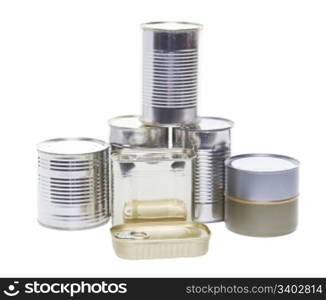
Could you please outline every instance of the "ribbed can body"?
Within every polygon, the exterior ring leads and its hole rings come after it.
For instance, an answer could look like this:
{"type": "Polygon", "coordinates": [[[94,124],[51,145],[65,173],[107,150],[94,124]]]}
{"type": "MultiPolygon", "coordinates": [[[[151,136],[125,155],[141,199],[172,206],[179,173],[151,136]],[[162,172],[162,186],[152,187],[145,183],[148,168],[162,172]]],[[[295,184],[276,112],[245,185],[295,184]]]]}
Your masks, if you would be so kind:
{"type": "Polygon", "coordinates": [[[223,152],[206,149],[199,150],[196,151],[197,156],[194,165],[194,179],[193,183],[194,187],[194,218],[199,221],[206,222],[222,221],[224,218],[224,195],[225,173],[225,159],[229,157],[230,153],[227,149],[223,152]]]}
{"type": "Polygon", "coordinates": [[[197,126],[191,127],[174,128],[174,141],[175,145],[193,149],[196,155],[194,162],[193,191],[193,220],[206,223],[215,222],[224,220],[224,197],[225,175],[225,160],[230,156],[231,146],[231,129],[234,124],[230,121],[225,119],[205,117],[200,117],[197,126]]]}
{"type": "Polygon", "coordinates": [[[196,122],[197,112],[198,82],[198,43],[200,27],[196,24],[192,26],[190,23],[189,28],[182,30],[159,29],[148,26],[143,26],[143,114],[142,118],[144,122],[152,124],[168,125],[189,124],[196,122]]]}
{"type": "Polygon", "coordinates": [[[109,211],[108,170],[109,166],[108,157],[108,148],[98,152],[85,154],[55,154],[38,151],[38,220],[44,226],[58,229],[73,230],[84,229],[94,227],[102,224],[108,221],[109,217],[109,211]]]}

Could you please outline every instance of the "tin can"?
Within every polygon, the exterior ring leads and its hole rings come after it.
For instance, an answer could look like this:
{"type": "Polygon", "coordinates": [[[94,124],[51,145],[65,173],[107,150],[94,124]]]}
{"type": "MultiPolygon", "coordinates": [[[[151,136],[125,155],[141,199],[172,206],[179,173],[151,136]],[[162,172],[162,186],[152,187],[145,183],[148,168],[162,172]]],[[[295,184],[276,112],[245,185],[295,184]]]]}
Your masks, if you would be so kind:
{"type": "Polygon", "coordinates": [[[202,27],[200,24],[183,22],[151,22],[142,25],[143,33],[143,113],[142,118],[144,122],[151,124],[158,124],[164,126],[186,124],[196,123],[197,111],[198,83],[198,55],[199,33],[202,27]]]}
{"type": "Polygon", "coordinates": [[[118,257],[125,259],[147,259],[162,258],[189,257],[200,256],[206,254],[208,250],[210,235],[210,231],[206,225],[193,222],[173,222],[168,222],[146,223],[116,225],[111,228],[112,241],[114,249],[118,257]]]}
{"type": "Polygon", "coordinates": [[[228,229],[237,233],[252,236],[277,236],[287,234],[293,232],[297,228],[298,208],[298,189],[299,163],[296,159],[286,156],[271,154],[245,154],[232,157],[226,161],[226,225],[228,229]]]}
{"type": "Polygon", "coordinates": [[[231,129],[233,126],[233,122],[229,120],[215,117],[200,117],[197,126],[176,128],[174,130],[174,140],[176,145],[181,145],[184,147],[193,149],[196,156],[194,163],[193,186],[193,220],[206,223],[224,221],[224,201],[225,169],[225,160],[230,156],[231,148],[231,129]]]}
{"type": "Polygon", "coordinates": [[[165,127],[152,126],[146,125],[141,121],[139,116],[133,115],[126,115],[113,118],[109,120],[110,131],[110,135],[109,139],[112,150],[120,149],[125,148],[163,148],[168,147],[169,141],[169,129],[165,127]]]}
{"type": "Polygon", "coordinates": [[[192,177],[194,153],[190,150],[182,149],[168,149],[121,149],[113,151],[111,155],[112,187],[112,221],[113,225],[128,223],[180,220],[188,221],[192,221],[192,177]]]}
{"type": "Polygon", "coordinates": [[[109,220],[108,161],[108,144],[99,140],[88,138],[59,138],[45,141],[38,144],[37,148],[38,152],[38,220],[40,224],[50,228],[72,230],[85,229],[98,226],[105,223],[109,220]]]}

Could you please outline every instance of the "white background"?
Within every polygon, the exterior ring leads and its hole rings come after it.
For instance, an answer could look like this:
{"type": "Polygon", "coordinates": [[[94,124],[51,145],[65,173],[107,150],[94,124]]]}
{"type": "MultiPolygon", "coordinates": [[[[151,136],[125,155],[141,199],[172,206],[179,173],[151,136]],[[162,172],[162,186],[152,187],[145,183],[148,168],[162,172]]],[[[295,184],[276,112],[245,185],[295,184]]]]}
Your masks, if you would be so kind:
{"type": "Polygon", "coordinates": [[[326,180],[325,106],[326,88],[326,1],[279,0],[263,1],[212,1],[172,0],[94,1],[45,0],[39,1],[0,1],[0,123],[1,130],[0,207],[0,276],[277,276],[326,276],[325,242],[326,216],[325,184],[326,180]],[[201,54],[201,93],[199,108],[201,115],[212,115],[229,118],[235,121],[233,136],[233,154],[252,152],[269,152],[289,155],[301,160],[300,219],[298,230],[291,235],[274,238],[253,238],[238,235],[228,231],[223,223],[211,224],[212,236],[208,255],[197,258],[139,261],[128,261],[117,258],[112,250],[108,225],[92,230],[73,232],[51,230],[39,226],[36,220],[37,160],[36,143],[45,139],[64,136],[86,136],[104,139],[108,136],[107,119],[116,115],[141,113],[141,34],[139,23],[156,20],[179,20],[200,22],[204,25],[201,54]]]}

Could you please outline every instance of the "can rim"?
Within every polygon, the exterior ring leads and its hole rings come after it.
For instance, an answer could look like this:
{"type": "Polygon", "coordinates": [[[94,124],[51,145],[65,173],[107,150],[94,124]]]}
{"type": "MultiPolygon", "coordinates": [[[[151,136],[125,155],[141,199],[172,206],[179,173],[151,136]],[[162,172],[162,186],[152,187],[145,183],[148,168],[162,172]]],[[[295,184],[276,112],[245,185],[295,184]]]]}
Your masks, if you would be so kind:
{"type": "Polygon", "coordinates": [[[267,174],[271,174],[284,173],[291,172],[298,169],[298,168],[300,164],[299,160],[289,156],[279,154],[265,153],[245,153],[247,154],[242,154],[229,157],[225,162],[225,166],[228,168],[241,172],[253,174],[263,174],[261,175],[267,174]],[[237,168],[232,165],[232,162],[238,159],[246,158],[249,157],[268,157],[277,158],[285,160],[290,161],[294,164],[294,167],[289,169],[284,170],[270,171],[258,171],[241,169],[237,168]]]}
{"type": "Polygon", "coordinates": [[[196,127],[184,127],[187,131],[202,132],[212,132],[228,130],[234,127],[234,122],[228,119],[224,118],[215,117],[207,116],[204,117],[198,117],[198,121],[196,125],[200,125],[200,121],[204,119],[206,120],[223,121],[226,123],[225,126],[214,129],[203,129],[196,127]]]}
{"type": "MultiPolygon", "coordinates": [[[[134,115],[130,114],[132,115],[125,115],[114,117],[108,120],[108,124],[111,128],[122,129],[134,129],[132,130],[142,129],[147,126],[141,119],[141,116],[139,115],[134,115]],[[144,127],[138,127],[124,126],[114,125],[113,122],[114,122],[121,119],[126,119],[129,118],[133,118],[138,120],[144,127]]],[[[158,127],[154,126],[152,127],[156,128],[158,127]]]]}
{"type": "Polygon", "coordinates": [[[195,22],[177,21],[155,21],[151,22],[142,23],[140,27],[144,30],[147,30],[159,32],[181,32],[198,31],[202,29],[203,25],[199,23],[195,22]],[[172,25],[173,24],[179,25],[183,27],[185,28],[166,28],[158,26],[156,25],[168,25],[168,24],[172,25]]]}
{"type": "Polygon", "coordinates": [[[65,137],[61,138],[56,138],[45,140],[37,144],[36,147],[38,152],[44,153],[52,155],[61,155],[65,156],[78,155],[90,154],[97,153],[101,152],[109,148],[109,144],[102,140],[86,137],[65,137]],[[48,143],[62,142],[66,141],[75,141],[94,142],[103,146],[102,147],[102,148],[98,150],[82,152],[74,153],[62,153],[47,151],[39,149],[45,144],[48,143]]]}

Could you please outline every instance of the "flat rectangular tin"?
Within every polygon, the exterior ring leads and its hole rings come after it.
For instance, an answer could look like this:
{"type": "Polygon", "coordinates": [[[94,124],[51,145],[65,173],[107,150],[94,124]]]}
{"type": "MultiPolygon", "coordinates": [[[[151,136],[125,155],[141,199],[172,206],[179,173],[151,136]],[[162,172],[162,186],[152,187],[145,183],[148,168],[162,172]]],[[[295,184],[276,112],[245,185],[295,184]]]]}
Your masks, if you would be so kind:
{"type": "Polygon", "coordinates": [[[116,225],[111,228],[113,247],[116,253],[120,258],[129,259],[144,259],[165,258],[201,256],[207,253],[210,235],[210,231],[206,225],[194,222],[187,222],[182,221],[178,222],[157,222],[135,223],[116,225]]]}
{"type": "Polygon", "coordinates": [[[192,170],[193,160],[195,156],[193,150],[178,148],[168,149],[166,148],[160,149],[122,149],[114,151],[111,156],[112,176],[111,180],[112,202],[112,221],[113,225],[117,225],[125,223],[134,223],[176,221],[192,221],[192,170]]]}

